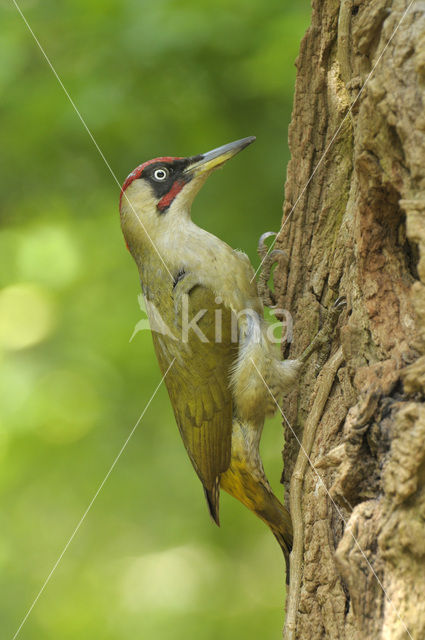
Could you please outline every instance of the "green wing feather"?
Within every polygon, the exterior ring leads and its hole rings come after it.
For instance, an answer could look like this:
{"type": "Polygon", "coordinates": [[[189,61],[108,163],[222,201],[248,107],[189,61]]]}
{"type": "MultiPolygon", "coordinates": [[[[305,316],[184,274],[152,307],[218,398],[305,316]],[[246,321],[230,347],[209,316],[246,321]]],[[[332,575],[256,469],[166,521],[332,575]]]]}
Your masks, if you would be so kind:
{"type": "Polygon", "coordinates": [[[193,318],[202,309],[208,310],[196,324],[209,341],[203,342],[194,331],[190,330],[185,343],[181,341],[181,323],[176,328],[173,304],[161,304],[161,315],[177,338],[155,332],[152,333],[155,349],[161,370],[164,374],[175,356],[175,361],[168,373],[165,380],[177,423],[185,446],[191,461],[203,485],[211,514],[218,525],[219,495],[219,475],[228,469],[230,463],[231,449],[232,417],[233,413],[231,392],[229,386],[231,368],[237,353],[237,344],[231,341],[231,313],[229,309],[215,302],[215,296],[212,291],[202,286],[195,286],[189,294],[189,319],[193,318]],[[216,341],[216,326],[221,325],[221,341],[216,341]]]}

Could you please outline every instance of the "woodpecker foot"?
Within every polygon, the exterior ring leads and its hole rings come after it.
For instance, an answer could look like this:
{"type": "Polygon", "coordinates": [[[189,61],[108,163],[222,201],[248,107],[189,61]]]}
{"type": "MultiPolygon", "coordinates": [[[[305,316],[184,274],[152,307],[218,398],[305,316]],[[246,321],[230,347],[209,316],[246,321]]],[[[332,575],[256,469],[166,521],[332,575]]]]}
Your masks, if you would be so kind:
{"type": "Polygon", "coordinates": [[[346,305],[346,298],[341,295],[335,302],[329,311],[323,327],[316,335],[310,344],[297,360],[304,364],[315,351],[319,351],[319,356],[316,365],[316,371],[319,372],[328,358],[330,353],[332,338],[340,314],[346,305]]]}
{"type": "Polygon", "coordinates": [[[261,259],[261,269],[257,284],[258,295],[262,300],[264,305],[270,308],[276,307],[276,299],[273,291],[269,288],[268,284],[273,266],[278,261],[280,257],[284,257],[287,262],[288,260],[288,256],[283,250],[274,250],[270,251],[264,241],[270,237],[275,237],[278,235],[273,232],[266,232],[260,236],[257,250],[258,254],[261,259]]]}

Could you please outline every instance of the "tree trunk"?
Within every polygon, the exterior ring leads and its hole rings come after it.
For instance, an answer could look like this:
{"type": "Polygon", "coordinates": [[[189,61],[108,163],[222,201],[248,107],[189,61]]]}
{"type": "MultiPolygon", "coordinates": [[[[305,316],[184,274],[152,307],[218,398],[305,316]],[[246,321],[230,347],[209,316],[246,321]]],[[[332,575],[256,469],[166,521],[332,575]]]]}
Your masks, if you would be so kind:
{"type": "Polygon", "coordinates": [[[336,298],[344,294],[348,303],[340,318],[329,358],[317,377],[317,357],[313,356],[297,388],[282,407],[290,426],[285,422],[284,476],[294,527],[295,544],[291,559],[291,578],[287,603],[285,639],[425,639],[425,284],[425,114],[422,97],[425,87],[425,2],[416,0],[404,16],[410,0],[313,0],[312,24],[301,43],[295,97],[289,136],[292,158],[288,167],[283,222],[276,246],[289,255],[289,268],[281,264],[274,277],[279,308],[290,310],[294,319],[294,346],[285,345],[285,355],[299,353],[309,344],[336,298]]]}

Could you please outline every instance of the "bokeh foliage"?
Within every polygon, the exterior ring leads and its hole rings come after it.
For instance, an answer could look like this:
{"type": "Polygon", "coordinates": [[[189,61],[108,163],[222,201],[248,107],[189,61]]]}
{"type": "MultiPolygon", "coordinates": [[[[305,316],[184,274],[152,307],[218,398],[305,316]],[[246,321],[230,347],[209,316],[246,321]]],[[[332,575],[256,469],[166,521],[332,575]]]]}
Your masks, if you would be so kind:
{"type": "MultiPolygon", "coordinates": [[[[129,342],[134,327],[142,317],[138,304],[139,283],[135,266],[124,248],[118,221],[118,187],[12,4],[5,1],[0,10],[0,46],[2,225],[0,232],[0,485],[2,506],[0,536],[0,637],[11,638],[160,379],[149,332],[140,332],[129,342]]],[[[120,182],[136,164],[156,155],[191,155],[247,135],[257,134],[257,142],[210,179],[194,204],[194,220],[231,244],[248,252],[256,266],[256,240],[263,231],[279,229],[296,58],[300,40],[310,19],[307,0],[155,0],[66,0],[22,0],[20,5],[120,182]]],[[[231,638],[276,638],[282,623],[283,560],[271,533],[243,507],[223,494],[220,531],[209,520],[200,485],[185,455],[164,387],[158,393],[19,636],[28,639],[231,638]]],[[[266,426],[262,453],[271,480],[279,493],[281,431],[279,419],[266,426]]]]}

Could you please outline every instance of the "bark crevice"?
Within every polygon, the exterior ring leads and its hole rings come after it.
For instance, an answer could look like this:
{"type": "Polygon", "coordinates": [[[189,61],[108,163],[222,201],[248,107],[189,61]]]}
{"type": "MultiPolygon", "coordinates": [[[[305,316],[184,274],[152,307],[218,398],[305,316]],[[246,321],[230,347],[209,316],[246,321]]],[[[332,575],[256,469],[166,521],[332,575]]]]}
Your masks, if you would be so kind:
{"type": "Polygon", "coordinates": [[[291,492],[296,479],[301,534],[298,576],[291,584],[286,638],[337,639],[392,638],[425,638],[425,570],[425,267],[425,3],[416,1],[386,47],[408,4],[407,0],[365,0],[355,3],[345,0],[313,0],[312,23],[300,45],[292,122],[288,131],[292,157],[287,171],[283,224],[276,244],[290,256],[289,271],[283,264],[275,274],[277,306],[291,310],[294,317],[294,339],[290,355],[302,352],[323,322],[325,311],[338,295],[346,295],[347,305],[333,343],[333,354],[341,344],[343,356],[328,392],[308,455],[324,483],[323,487],[309,464],[289,483],[302,453],[298,445],[311,421],[317,387],[314,355],[297,389],[289,395],[283,408],[297,437],[286,427],[283,481],[291,492]],[[382,53],[378,65],[358,99],[358,93],[382,53]],[[340,131],[326,151],[343,120],[340,131]]]}

